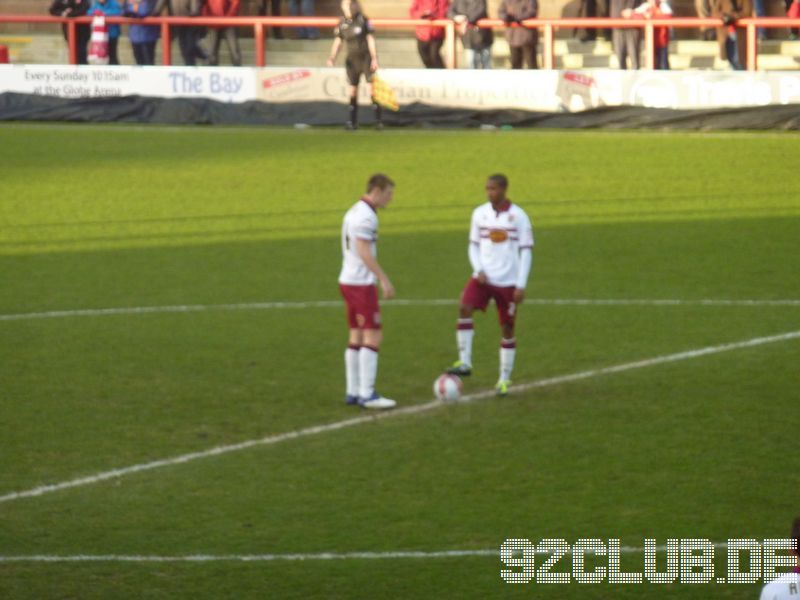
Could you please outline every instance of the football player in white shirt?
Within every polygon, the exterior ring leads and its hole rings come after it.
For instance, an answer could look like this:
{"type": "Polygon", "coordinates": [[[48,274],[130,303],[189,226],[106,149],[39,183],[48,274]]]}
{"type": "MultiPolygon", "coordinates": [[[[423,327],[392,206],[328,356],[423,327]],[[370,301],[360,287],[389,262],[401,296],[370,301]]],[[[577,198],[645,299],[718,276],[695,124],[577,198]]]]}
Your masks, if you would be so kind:
{"type": "Polygon", "coordinates": [[[800,600],[800,516],[794,520],[791,537],[795,541],[796,547],[794,552],[797,558],[797,563],[792,573],[786,573],[764,586],[760,596],[760,600],[800,600]]]}
{"type": "Polygon", "coordinates": [[[349,327],[349,340],[345,355],[346,379],[346,403],[372,409],[386,409],[396,407],[396,401],[379,395],[375,390],[379,348],[382,340],[381,321],[376,286],[376,282],[380,283],[384,299],[392,298],[395,294],[393,285],[377,261],[378,218],[376,210],[385,207],[393,200],[394,182],[385,174],[375,174],[368,181],[366,195],[362,196],[346,213],[343,220],[341,239],[343,259],[339,280],[340,291],[345,300],[349,327]]]}
{"type": "Polygon", "coordinates": [[[496,174],[489,177],[485,186],[488,202],[478,207],[473,211],[470,230],[468,255],[474,273],[462,291],[457,328],[457,339],[459,358],[446,372],[463,377],[472,373],[472,345],[474,334],[473,313],[476,309],[485,311],[490,299],[494,299],[498,312],[502,333],[500,349],[500,374],[495,390],[501,397],[508,393],[515,358],[516,344],[514,329],[517,307],[524,299],[526,286],[531,264],[534,240],[531,222],[526,213],[507,198],[508,180],[503,174],[496,174]]]}

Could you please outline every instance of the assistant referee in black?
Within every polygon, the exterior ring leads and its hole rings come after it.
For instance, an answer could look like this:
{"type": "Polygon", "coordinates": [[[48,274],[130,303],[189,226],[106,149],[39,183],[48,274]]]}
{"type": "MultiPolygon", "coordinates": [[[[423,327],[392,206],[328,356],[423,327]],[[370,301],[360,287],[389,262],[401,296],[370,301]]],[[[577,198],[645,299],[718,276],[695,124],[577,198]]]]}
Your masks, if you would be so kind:
{"type": "Polygon", "coordinates": [[[373,76],[379,67],[377,51],[372,27],[357,0],[342,0],[340,7],[342,15],[338,24],[334,31],[335,37],[327,63],[328,66],[333,66],[343,41],[346,43],[346,60],[345,65],[349,88],[350,105],[349,110],[349,119],[345,125],[346,129],[354,130],[358,128],[358,86],[362,74],[368,85],[368,90],[375,110],[376,128],[383,129],[381,106],[375,102],[372,87],[373,76]]]}

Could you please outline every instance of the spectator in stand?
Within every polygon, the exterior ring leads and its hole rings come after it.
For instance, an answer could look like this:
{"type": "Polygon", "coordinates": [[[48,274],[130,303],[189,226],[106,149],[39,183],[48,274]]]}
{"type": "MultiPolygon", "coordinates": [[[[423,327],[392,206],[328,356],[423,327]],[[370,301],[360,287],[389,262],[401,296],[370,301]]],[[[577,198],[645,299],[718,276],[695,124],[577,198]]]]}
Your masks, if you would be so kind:
{"type": "MultiPolygon", "coordinates": [[[[647,0],[647,2],[634,9],[623,9],[622,16],[627,18],[663,19],[672,17],[673,12],[667,0],[647,0]]],[[[669,48],[670,32],[668,27],[654,27],[654,59],[655,69],[662,70],[669,70],[669,48]]]]}
{"type": "MultiPolygon", "coordinates": [[[[753,0],[754,13],[756,17],[763,17],[767,16],[765,8],[764,0],[753,0]]],[[[757,27],[757,37],[758,41],[765,41],[767,36],[766,35],[766,29],[762,27],[757,27]]]]}
{"type": "Polygon", "coordinates": [[[465,50],[465,61],[468,68],[481,69],[491,69],[491,47],[493,43],[493,33],[491,28],[480,28],[476,25],[478,20],[488,18],[486,0],[453,0],[448,11],[448,18],[454,21],[465,50]]]}
{"type": "MultiPolygon", "coordinates": [[[[53,0],[49,9],[49,13],[54,16],[59,16],[73,18],[87,15],[91,2],[90,0],[53,0]]],[[[76,25],[77,64],[88,64],[87,47],[90,37],[90,26],[87,24],[76,25]]],[[[65,23],[62,27],[64,38],[68,40],[67,31],[67,27],[65,23]]]]}
{"type": "MultiPolygon", "coordinates": [[[[260,0],[258,11],[259,16],[267,16],[267,4],[269,1],[271,13],[270,16],[277,17],[281,16],[280,0],[260,0]]],[[[272,34],[275,39],[283,39],[282,29],[279,27],[272,27],[272,34]]]]}
{"type": "MultiPolygon", "coordinates": [[[[800,0],[785,0],[785,6],[787,14],[787,17],[794,18],[798,18],[800,15],[800,0]]],[[[798,28],[790,28],[789,33],[789,39],[793,41],[798,39],[798,34],[800,31],[798,28]]]]}
{"type": "MultiPolygon", "coordinates": [[[[123,10],[116,0],[93,0],[88,13],[90,15],[94,15],[100,13],[106,16],[122,16],[123,10]]],[[[118,44],[121,31],[120,25],[116,24],[108,24],[109,65],[119,65],[118,50],[118,44]]]]}
{"type": "MultiPolygon", "coordinates": [[[[612,44],[617,57],[620,69],[628,69],[628,58],[630,61],[630,68],[635,70],[640,68],[640,54],[641,32],[640,28],[614,28],[612,34],[612,44]]],[[[641,4],[640,0],[611,0],[610,9],[610,18],[623,18],[623,11],[636,9],[641,4]]]]}
{"type": "MultiPolygon", "coordinates": [[[[238,31],[236,27],[214,27],[211,29],[212,37],[212,41],[209,64],[215,66],[219,64],[219,52],[221,43],[224,36],[230,55],[233,66],[241,66],[241,53],[238,38],[238,31]]],[[[216,17],[238,17],[240,4],[239,0],[207,0],[204,8],[204,12],[207,16],[216,17]]]]}
{"type": "MultiPolygon", "coordinates": [[[[294,16],[298,16],[311,17],[315,16],[315,0],[288,0],[288,5],[289,15],[294,16]]],[[[319,38],[319,30],[315,27],[299,27],[297,30],[297,39],[308,39],[315,40],[319,38]]]]}
{"type": "Polygon", "coordinates": [[[521,25],[522,20],[536,18],[538,14],[538,0],[502,0],[498,10],[498,17],[505,22],[507,27],[506,36],[509,46],[512,69],[521,69],[525,61],[530,69],[538,69],[537,51],[538,47],[538,28],[527,28],[521,25]]]}
{"type": "MultiPolygon", "coordinates": [[[[710,18],[712,14],[711,0],[694,0],[696,16],[700,18],[710,18]]],[[[704,40],[709,41],[715,38],[715,32],[714,28],[707,28],[705,27],[700,29],[701,36],[704,40]]]]}
{"type": "Polygon", "coordinates": [[[727,59],[734,70],[742,70],[743,66],[741,62],[746,55],[746,32],[744,28],[738,28],[734,25],[738,19],[751,17],[753,13],[752,0],[714,0],[713,11],[713,16],[722,19],[724,25],[717,27],[717,38],[719,46],[720,58],[727,59]]]}
{"type": "MultiPolygon", "coordinates": [[[[578,12],[578,17],[595,18],[599,17],[606,18],[609,16],[609,4],[608,0],[581,0],[578,12]]],[[[596,40],[598,36],[608,40],[611,37],[610,30],[606,29],[598,30],[594,28],[587,28],[578,40],[584,43],[596,40]]]]}
{"type": "MultiPolygon", "coordinates": [[[[198,59],[207,60],[208,54],[199,42],[204,35],[204,28],[193,26],[182,26],[177,28],[177,36],[182,57],[185,65],[190,66],[195,66],[198,59]]],[[[205,0],[159,0],[153,11],[153,15],[159,15],[166,6],[169,16],[188,17],[200,16],[205,0]]]]}
{"type": "MultiPolygon", "coordinates": [[[[444,63],[441,56],[441,51],[444,41],[444,31],[443,27],[425,26],[416,27],[417,46],[421,59],[426,68],[444,68],[444,63]]],[[[446,19],[450,0],[413,0],[408,13],[412,19],[446,19]]]]}
{"type": "MultiPolygon", "coordinates": [[[[129,25],[128,32],[137,66],[155,65],[155,48],[160,35],[160,27],[152,25],[134,25],[129,25]]],[[[125,17],[143,18],[151,15],[156,5],[157,0],[126,0],[123,8],[125,17]]]]}

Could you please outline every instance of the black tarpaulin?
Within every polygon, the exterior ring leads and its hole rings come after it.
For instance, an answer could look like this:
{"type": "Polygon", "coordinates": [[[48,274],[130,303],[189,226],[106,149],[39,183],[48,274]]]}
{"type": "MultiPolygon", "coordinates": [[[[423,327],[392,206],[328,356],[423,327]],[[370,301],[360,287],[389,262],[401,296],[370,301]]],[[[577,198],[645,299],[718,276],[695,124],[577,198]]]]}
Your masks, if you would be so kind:
{"type": "MultiPolygon", "coordinates": [[[[98,122],[144,123],[182,125],[267,125],[290,126],[300,124],[315,126],[341,126],[347,117],[347,106],[332,102],[269,103],[253,101],[238,104],[224,103],[208,99],[158,98],[131,96],[107,98],[63,98],[4,92],[0,97],[0,121],[98,122]]],[[[384,111],[384,121],[388,127],[455,128],[500,127],[579,129],[607,128],[611,129],[720,130],[800,130],[800,104],[751,107],[686,110],[662,109],[628,106],[598,108],[576,113],[553,113],[517,110],[477,110],[439,107],[416,103],[401,108],[399,112],[384,111]]],[[[362,123],[368,126],[374,121],[371,107],[361,106],[362,123]]]]}

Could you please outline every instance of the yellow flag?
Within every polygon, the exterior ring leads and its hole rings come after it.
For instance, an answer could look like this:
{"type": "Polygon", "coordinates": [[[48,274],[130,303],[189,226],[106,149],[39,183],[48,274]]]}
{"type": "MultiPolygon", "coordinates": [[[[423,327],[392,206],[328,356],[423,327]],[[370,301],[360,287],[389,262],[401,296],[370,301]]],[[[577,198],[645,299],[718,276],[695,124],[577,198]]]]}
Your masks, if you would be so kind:
{"type": "Polygon", "coordinates": [[[374,101],[378,104],[393,111],[399,111],[399,106],[395,92],[388,83],[381,79],[375,74],[372,79],[372,89],[374,101]]]}

